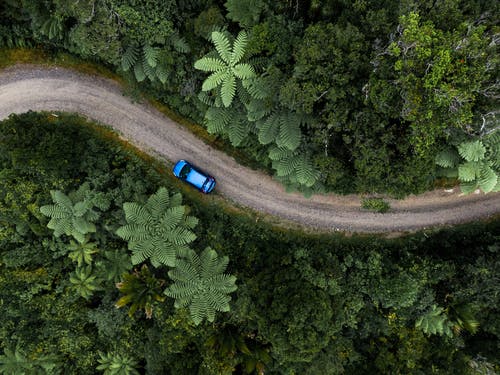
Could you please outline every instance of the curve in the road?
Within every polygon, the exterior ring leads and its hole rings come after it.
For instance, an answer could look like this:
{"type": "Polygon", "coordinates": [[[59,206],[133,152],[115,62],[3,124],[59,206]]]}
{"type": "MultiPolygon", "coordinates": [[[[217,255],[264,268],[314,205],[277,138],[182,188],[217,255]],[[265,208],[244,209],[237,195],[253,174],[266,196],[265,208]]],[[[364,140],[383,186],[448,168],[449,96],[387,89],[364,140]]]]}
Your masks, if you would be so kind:
{"type": "Polygon", "coordinates": [[[356,196],[319,195],[308,199],[299,194],[287,194],[279,183],[262,173],[241,166],[234,159],[204,143],[184,128],[148,105],[134,103],[127,97],[123,96],[119,85],[112,81],[97,77],[84,75],[60,68],[44,68],[36,66],[17,66],[0,71],[0,121],[13,113],[22,113],[30,110],[65,111],[78,113],[112,127],[124,137],[142,149],[154,153],[172,161],[183,158],[194,161],[202,168],[213,174],[218,182],[217,191],[225,197],[241,205],[306,226],[325,230],[340,230],[352,232],[398,232],[470,221],[495,215],[500,213],[500,193],[462,196],[456,190],[452,193],[438,190],[400,200],[389,200],[392,209],[384,215],[361,210],[360,198],[356,196]]]}

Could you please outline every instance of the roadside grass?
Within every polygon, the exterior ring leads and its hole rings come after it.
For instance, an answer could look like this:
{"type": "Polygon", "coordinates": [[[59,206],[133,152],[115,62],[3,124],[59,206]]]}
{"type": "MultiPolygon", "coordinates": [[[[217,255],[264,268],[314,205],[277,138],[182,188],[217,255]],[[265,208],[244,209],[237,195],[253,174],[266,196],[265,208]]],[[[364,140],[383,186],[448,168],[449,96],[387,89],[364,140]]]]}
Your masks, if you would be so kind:
{"type": "Polygon", "coordinates": [[[372,197],[362,198],[362,208],[372,211],[380,213],[385,213],[389,211],[390,207],[389,203],[384,200],[383,198],[372,197]]]}

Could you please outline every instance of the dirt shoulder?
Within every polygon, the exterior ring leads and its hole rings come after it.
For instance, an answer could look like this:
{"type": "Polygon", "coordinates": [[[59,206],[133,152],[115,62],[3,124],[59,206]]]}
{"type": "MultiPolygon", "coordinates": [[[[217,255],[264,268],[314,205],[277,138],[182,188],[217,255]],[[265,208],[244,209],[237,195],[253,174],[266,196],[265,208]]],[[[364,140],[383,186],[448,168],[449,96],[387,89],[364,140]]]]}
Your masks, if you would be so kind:
{"type": "Polygon", "coordinates": [[[243,206],[311,228],[331,231],[336,230],[352,232],[400,232],[465,222],[500,214],[500,193],[461,195],[457,188],[452,192],[437,190],[399,200],[388,200],[392,209],[384,214],[368,212],[360,208],[361,200],[357,195],[339,196],[331,194],[315,196],[308,199],[299,194],[287,194],[281,185],[265,174],[239,165],[233,158],[209,146],[182,127],[147,104],[133,103],[130,98],[123,96],[118,84],[102,78],[83,75],[62,68],[44,68],[36,66],[16,66],[0,72],[0,121],[13,113],[21,113],[31,110],[63,111],[79,113],[89,118],[110,126],[132,143],[144,150],[171,161],[187,158],[215,176],[218,183],[216,191],[226,199],[239,206],[243,206]]]}

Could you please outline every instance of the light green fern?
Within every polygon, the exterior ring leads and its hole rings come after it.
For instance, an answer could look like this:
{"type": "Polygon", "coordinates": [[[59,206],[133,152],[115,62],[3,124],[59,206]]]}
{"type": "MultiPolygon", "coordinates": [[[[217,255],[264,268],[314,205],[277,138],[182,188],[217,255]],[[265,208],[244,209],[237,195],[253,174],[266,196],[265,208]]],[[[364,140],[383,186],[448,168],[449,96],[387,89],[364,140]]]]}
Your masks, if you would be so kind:
{"type": "Polygon", "coordinates": [[[198,221],[195,217],[186,215],[186,207],[181,205],[182,198],[180,194],[169,195],[168,190],[162,187],[154,194],[150,196],[144,205],[133,202],[126,202],[123,206],[127,223],[116,231],[117,235],[126,240],[129,248],[132,252],[132,264],[139,264],[149,259],[155,267],[162,265],[175,266],[176,256],[189,250],[187,244],[195,240],[196,236],[191,230],[195,227],[198,221]]]}
{"type": "Polygon", "coordinates": [[[70,281],[73,285],[73,289],[83,298],[88,299],[92,296],[94,292],[100,289],[99,282],[96,276],[94,275],[90,266],[85,267],[78,267],[75,271],[70,274],[70,281]]]}
{"type": "Polygon", "coordinates": [[[75,192],[71,192],[68,196],[60,191],[50,191],[54,204],[52,205],[46,205],[39,208],[42,214],[51,218],[46,227],[54,230],[54,236],[59,237],[64,234],[74,237],[78,242],[85,243],[85,234],[97,231],[94,223],[99,217],[99,213],[92,209],[95,205],[92,199],[88,198],[89,184],[84,184],[75,192]]]}
{"type": "Polygon", "coordinates": [[[252,78],[256,75],[254,69],[250,64],[242,62],[244,56],[248,38],[245,32],[241,31],[232,45],[227,36],[223,32],[213,31],[211,37],[216,49],[218,56],[214,57],[207,56],[195,61],[194,68],[201,70],[212,74],[204,80],[202,87],[202,91],[208,91],[216,89],[220,96],[224,107],[229,107],[232,103],[236,93],[237,84],[237,80],[247,80],[252,78]]]}
{"type": "Polygon", "coordinates": [[[214,321],[216,311],[229,311],[229,302],[231,298],[228,294],[238,289],[235,284],[236,277],[222,273],[226,270],[229,261],[227,257],[219,257],[215,251],[210,248],[206,248],[199,257],[194,251],[190,251],[186,256],[179,259],[176,267],[168,273],[173,283],[165,292],[166,295],[175,299],[175,307],[177,308],[189,306],[190,314],[196,325],[200,324],[203,319],[207,318],[210,323],[214,321]]]}
{"type": "Polygon", "coordinates": [[[96,370],[103,371],[103,375],[140,375],[136,368],[138,366],[138,362],[133,358],[126,355],[115,353],[105,353],[99,352],[100,357],[98,360],[99,364],[96,368],[96,370]]]}
{"type": "Polygon", "coordinates": [[[430,335],[437,335],[441,336],[445,335],[449,337],[453,336],[452,326],[453,326],[444,312],[444,308],[433,305],[425,314],[418,318],[415,324],[415,327],[421,329],[425,334],[430,335]]]}
{"type": "Polygon", "coordinates": [[[447,149],[439,153],[436,157],[436,164],[446,169],[445,172],[456,171],[460,182],[461,189],[464,194],[468,194],[480,188],[484,193],[500,191],[500,132],[498,131],[480,139],[463,142],[457,146],[457,151],[447,149]]]}

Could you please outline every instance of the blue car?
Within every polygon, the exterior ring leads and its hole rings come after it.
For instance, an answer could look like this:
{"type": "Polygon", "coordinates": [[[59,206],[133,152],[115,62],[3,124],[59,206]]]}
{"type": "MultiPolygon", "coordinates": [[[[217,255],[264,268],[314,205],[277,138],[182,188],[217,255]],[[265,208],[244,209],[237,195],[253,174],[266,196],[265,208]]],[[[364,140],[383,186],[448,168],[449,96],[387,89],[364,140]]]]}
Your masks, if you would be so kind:
{"type": "Polygon", "coordinates": [[[202,192],[206,194],[210,193],[214,188],[216,184],[215,179],[211,176],[203,172],[188,162],[184,160],[179,160],[175,165],[173,169],[173,174],[181,180],[185,181],[192,185],[202,192]]]}

